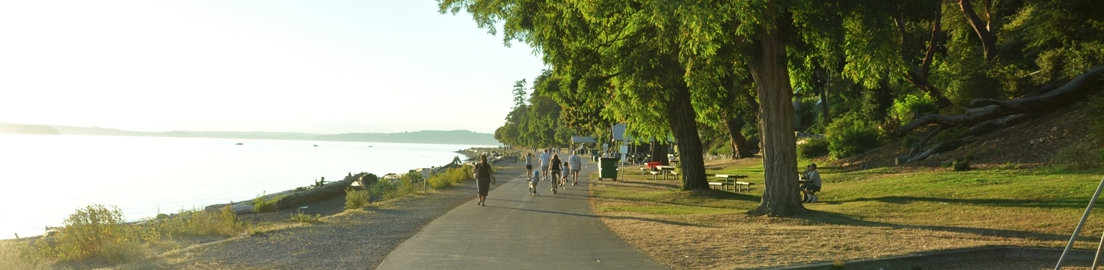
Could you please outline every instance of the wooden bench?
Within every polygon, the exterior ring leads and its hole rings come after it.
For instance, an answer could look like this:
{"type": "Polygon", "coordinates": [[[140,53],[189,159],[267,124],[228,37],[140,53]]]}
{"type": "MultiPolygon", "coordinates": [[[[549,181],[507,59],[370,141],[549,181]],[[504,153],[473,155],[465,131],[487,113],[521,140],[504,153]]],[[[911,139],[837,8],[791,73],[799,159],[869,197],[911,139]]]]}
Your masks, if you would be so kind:
{"type": "Polygon", "coordinates": [[[719,181],[711,181],[708,183],[711,188],[719,188],[722,190],[727,190],[727,187],[731,186],[733,191],[737,191],[741,192],[745,190],[750,192],[752,183],[748,182],[741,181],[737,181],[737,179],[746,178],[749,176],[743,175],[736,175],[718,174],[714,177],[723,179],[719,181]]]}

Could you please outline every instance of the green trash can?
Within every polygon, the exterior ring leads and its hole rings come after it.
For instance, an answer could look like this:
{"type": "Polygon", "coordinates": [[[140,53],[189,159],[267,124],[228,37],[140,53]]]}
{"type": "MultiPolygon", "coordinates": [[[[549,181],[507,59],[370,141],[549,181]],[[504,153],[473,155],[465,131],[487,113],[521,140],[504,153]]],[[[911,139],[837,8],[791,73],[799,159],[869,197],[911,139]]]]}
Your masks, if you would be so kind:
{"type": "Polygon", "coordinates": [[[599,180],[607,178],[612,178],[610,179],[616,180],[617,174],[617,163],[618,159],[614,158],[600,158],[600,173],[599,180]]]}

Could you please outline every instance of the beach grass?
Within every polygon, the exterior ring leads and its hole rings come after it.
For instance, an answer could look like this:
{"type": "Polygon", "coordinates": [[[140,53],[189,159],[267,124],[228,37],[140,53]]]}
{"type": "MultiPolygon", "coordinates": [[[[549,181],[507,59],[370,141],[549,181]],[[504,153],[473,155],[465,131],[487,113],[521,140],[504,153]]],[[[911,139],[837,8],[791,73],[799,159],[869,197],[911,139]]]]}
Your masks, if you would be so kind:
{"type": "Polygon", "coordinates": [[[104,265],[124,266],[129,265],[141,268],[155,262],[156,254],[179,246],[173,241],[184,237],[203,236],[216,236],[221,237],[241,234],[251,226],[239,220],[234,212],[227,206],[218,211],[182,211],[176,215],[166,216],[135,223],[128,223],[124,221],[122,213],[118,208],[99,205],[91,205],[77,210],[65,220],[64,225],[55,234],[24,241],[0,241],[4,246],[0,251],[0,255],[6,258],[18,251],[20,258],[11,262],[23,262],[19,267],[4,267],[0,264],[0,269],[21,269],[26,265],[49,264],[69,265],[79,268],[104,265]]]}
{"type": "Polygon", "coordinates": [[[317,214],[313,215],[301,213],[294,213],[290,215],[288,221],[292,222],[305,223],[315,223],[321,221],[321,214],[317,214]]]}
{"type": "Polygon", "coordinates": [[[50,269],[48,262],[42,258],[35,255],[33,250],[27,241],[21,240],[10,240],[6,241],[0,241],[0,269],[50,269]]]}
{"type": "Polygon", "coordinates": [[[451,187],[459,183],[467,180],[471,178],[471,168],[466,166],[451,168],[442,173],[433,175],[428,179],[427,179],[429,187],[437,190],[451,187]]]}
{"type": "Polygon", "coordinates": [[[370,204],[371,192],[370,190],[356,190],[351,188],[346,190],[346,199],[344,209],[360,209],[370,204]]]}
{"type": "Polygon", "coordinates": [[[360,209],[370,205],[373,200],[380,201],[385,201],[410,195],[417,194],[421,191],[421,184],[417,184],[417,182],[425,181],[425,185],[435,190],[449,188],[459,183],[467,180],[471,178],[471,167],[461,166],[463,167],[449,168],[444,172],[432,175],[427,179],[422,179],[421,175],[417,173],[407,173],[397,178],[387,179],[382,179],[362,190],[350,189],[346,189],[346,198],[345,209],[360,209]]]}
{"type": "Polygon", "coordinates": [[[256,197],[253,201],[253,212],[258,213],[269,212],[278,210],[277,206],[278,202],[285,196],[267,196],[265,192],[256,197]]]}

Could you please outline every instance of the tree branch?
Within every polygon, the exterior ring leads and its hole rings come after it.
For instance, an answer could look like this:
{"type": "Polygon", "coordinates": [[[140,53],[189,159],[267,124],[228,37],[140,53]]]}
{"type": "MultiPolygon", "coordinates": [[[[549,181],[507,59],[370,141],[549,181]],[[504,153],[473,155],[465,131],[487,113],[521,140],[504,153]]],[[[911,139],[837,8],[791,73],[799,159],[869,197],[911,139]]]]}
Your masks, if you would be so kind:
{"type": "Polygon", "coordinates": [[[996,44],[995,37],[988,27],[988,23],[981,20],[974,10],[969,0],[958,0],[959,5],[971,26],[975,31],[982,43],[985,60],[989,61],[996,57],[996,44]]]}

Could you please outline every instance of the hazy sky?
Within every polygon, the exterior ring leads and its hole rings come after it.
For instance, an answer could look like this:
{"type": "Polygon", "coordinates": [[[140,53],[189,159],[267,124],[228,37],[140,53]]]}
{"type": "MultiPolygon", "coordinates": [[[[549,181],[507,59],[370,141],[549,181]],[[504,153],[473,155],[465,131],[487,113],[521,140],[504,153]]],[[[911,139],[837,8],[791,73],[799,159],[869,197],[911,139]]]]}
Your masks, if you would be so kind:
{"type": "Polygon", "coordinates": [[[192,130],[249,131],[284,131],[317,133],[386,132],[465,129],[489,133],[501,125],[512,104],[511,87],[516,80],[536,77],[544,66],[527,45],[515,43],[507,49],[500,38],[478,28],[468,14],[438,14],[435,0],[209,0],[63,1],[0,1],[0,122],[13,123],[91,126],[146,131],[192,130]]]}

